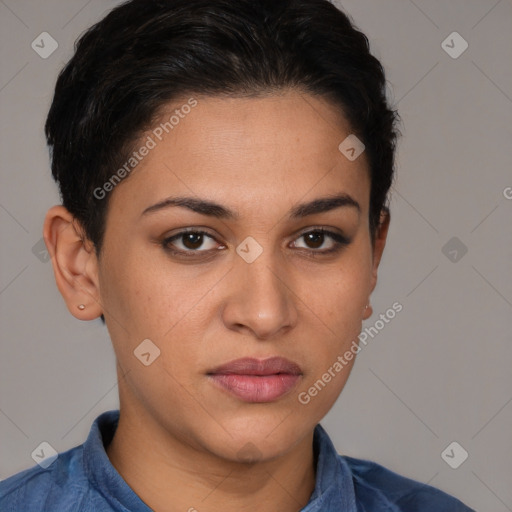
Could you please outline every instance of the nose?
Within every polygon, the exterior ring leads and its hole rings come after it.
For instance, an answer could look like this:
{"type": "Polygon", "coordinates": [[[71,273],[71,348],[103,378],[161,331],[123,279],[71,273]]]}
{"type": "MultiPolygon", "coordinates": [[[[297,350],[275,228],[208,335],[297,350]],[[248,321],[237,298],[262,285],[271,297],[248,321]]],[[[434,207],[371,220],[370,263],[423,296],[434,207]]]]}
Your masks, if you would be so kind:
{"type": "Polygon", "coordinates": [[[240,258],[235,262],[235,266],[230,274],[231,287],[222,312],[223,321],[227,328],[248,334],[261,340],[267,340],[283,334],[291,329],[296,325],[298,314],[294,295],[290,283],[286,283],[286,272],[276,267],[276,262],[270,257],[266,257],[264,252],[256,261],[249,263],[240,258]]]}

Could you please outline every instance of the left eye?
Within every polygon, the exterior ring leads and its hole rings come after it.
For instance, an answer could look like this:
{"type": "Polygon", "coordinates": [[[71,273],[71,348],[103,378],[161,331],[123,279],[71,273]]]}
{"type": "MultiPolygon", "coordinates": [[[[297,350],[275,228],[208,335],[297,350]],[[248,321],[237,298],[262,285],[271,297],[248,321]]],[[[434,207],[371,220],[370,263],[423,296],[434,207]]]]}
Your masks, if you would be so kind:
{"type": "Polygon", "coordinates": [[[340,234],[318,229],[304,233],[295,240],[303,240],[305,245],[297,245],[297,242],[293,242],[295,247],[312,250],[324,249],[316,252],[329,252],[335,250],[341,245],[346,245],[348,242],[345,237],[340,234]]]}

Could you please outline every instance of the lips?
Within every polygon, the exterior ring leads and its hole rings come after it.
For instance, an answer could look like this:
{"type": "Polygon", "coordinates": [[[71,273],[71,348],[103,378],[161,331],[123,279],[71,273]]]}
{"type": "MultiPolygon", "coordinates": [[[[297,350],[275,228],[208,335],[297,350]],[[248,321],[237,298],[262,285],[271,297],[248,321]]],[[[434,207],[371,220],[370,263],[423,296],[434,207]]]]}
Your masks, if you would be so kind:
{"type": "Polygon", "coordinates": [[[257,402],[261,403],[275,401],[288,393],[296,386],[302,375],[302,370],[298,365],[282,357],[274,357],[263,360],[251,358],[246,358],[235,360],[220,366],[209,372],[208,376],[213,383],[230,394],[244,401],[253,403],[257,402]]]}
{"type": "Polygon", "coordinates": [[[246,358],[235,360],[218,367],[210,372],[210,374],[219,374],[258,375],[263,376],[277,374],[281,373],[285,374],[298,375],[302,374],[301,368],[296,364],[282,357],[272,357],[264,360],[260,360],[252,358],[246,358]]]}

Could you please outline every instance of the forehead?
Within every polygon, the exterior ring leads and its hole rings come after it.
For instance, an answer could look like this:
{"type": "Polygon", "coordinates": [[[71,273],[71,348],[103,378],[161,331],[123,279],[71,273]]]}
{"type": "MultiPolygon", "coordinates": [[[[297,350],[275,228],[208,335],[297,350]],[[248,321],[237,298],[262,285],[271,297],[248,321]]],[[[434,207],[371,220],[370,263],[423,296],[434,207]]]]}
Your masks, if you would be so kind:
{"type": "Polygon", "coordinates": [[[111,198],[111,210],[125,202],[140,210],[168,195],[184,194],[208,198],[239,211],[253,207],[261,213],[262,204],[276,206],[273,210],[279,215],[278,204],[289,206],[301,199],[310,199],[318,195],[342,192],[357,195],[363,211],[368,209],[369,191],[369,174],[364,153],[354,161],[347,159],[338,147],[351,133],[350,127],[339,108],[324,99],[295,91],[278,94],[249,98],[194,97],[196,104],[190,109],[190,97],[174,102],[162,111],[159,120],[140,138],[140,146],[151,140],[150,149],[127,179],[117,186],[111,198]]]}

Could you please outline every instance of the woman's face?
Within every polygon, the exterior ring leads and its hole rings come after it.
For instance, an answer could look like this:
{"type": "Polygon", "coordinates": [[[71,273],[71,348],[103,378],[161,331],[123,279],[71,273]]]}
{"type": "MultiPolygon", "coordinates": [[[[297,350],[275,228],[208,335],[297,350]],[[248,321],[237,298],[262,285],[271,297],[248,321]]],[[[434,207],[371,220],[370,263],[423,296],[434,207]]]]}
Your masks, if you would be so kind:
{"type": "MultiPolygon", "coordinates": [[[[353,360],[336,372],[331,368],[357,338],[373,286],[383,243],[378,243],[373,253],[368,223],[370,184],[365,153],[351,162],[337,147],[351,133],[348,125],[332,105],[317,97],[290,91],[282,95],[245,99],[197,98],[197,103],[161,141],[150,131],[142,138],[141,146],[150,135],[156,144],[128,177],[111,192],[103,246],[97,269],[100,301],[123,377],[120,381],[121,409],[189,445],[227,459],[238,460],[249,449],[264,460],[285,452],[307,435],[332,406],[348,378],[353,360]],[[273,357],[285,358],[294,365],[264,364],[258,363],[273,357]],[[242,357],[258,360],[224,369],[218,368],[242,357]],[[331,379],[307,393],[331,369],[331,379]],[[188,206],[170,202],[188,197],[188,206]],[[338,201],[319,203],[336,196],[338,201]],[[208,207],[200,202],[216,203],[208,207]]],[[[170,106],[167,119],[188,99],[170,106]]]]}

